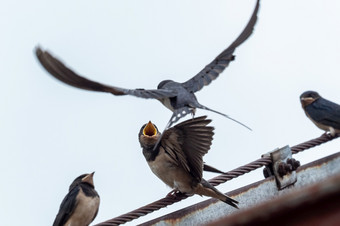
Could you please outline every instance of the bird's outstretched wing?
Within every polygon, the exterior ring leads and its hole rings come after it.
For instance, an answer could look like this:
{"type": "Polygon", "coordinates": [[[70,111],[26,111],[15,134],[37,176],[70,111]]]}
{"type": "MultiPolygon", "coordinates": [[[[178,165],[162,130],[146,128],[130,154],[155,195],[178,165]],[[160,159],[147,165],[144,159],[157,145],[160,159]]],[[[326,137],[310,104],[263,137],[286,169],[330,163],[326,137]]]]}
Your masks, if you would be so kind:
{"type": "Polygon", "coordinates": [[[146,98],[150,98],[159,99],[167,97],[171,97],[176,96],[176,92],[168,90],[162,89],[147,90],[143,89],[126,89],[107,85],[92,81],[88,79],[77,74],[66,66],[59,60],[53,56],[47,51],[43,50],[38,46],[36,49],[36,55],[39,61],[42,65],[52,76],[61,81],[71,86],[87,90],[111,93],[115,95],[132,95],[137,97],[146,98]]]}
{"type": "Polygon", "coordinates": [[[79,192],[79,187],[76,187],[73,189],[66,195],[61,204],[60,207],[59,211],[54,221],[53,226],[57,226],[64,225],[68,220],[76,207],[77,203],[77,198],[76,200],[77,195],[79,192]]]}
{"type": "Polygon", "coordinates": [[[203,156],[207,153],[210,148],[212,142],[214,131],[213,133],[214,128],[207,125],[212,121],[205,118],[207,116],[203,116],[192,119],[183,122],[165,131],[161,141],[161,145],[174,161],[178,162],[182,167],[190,173],[193,177],[199,181],[201,181],[202,177],[203,163],[203,156]]]}
{"type": "Polygon", "coordinates": [[[259,7],[259,0],[257,0],[257,3],[253,13],[248,23],[245,28],[235,41],[226,49],[219,55],[215,59],[196,75],[187,81],[181,84],[188,90],[192,92],[196,92],[202,89],[206,85],[210,85],[211,81],[217,78],[224,70],[229,64],[229,63],[235,59],[233,54],[236,48],[246,40],[252,33],[254,29],[254,26],[257,20],[257,14],[259,7]]]}
{"type": "Polygon", "coordinates": [[[337,104],[333,102],[327,100],[323,98],[319,99],[313,103],[307,106],[306,105],[306,109],[311,118],[317,122],[325,125],[333,127],[335,129],[340,129],[340,105],[337,104]],[[314,108],[310,110],[307,109],[310,108],[314,108]]]}

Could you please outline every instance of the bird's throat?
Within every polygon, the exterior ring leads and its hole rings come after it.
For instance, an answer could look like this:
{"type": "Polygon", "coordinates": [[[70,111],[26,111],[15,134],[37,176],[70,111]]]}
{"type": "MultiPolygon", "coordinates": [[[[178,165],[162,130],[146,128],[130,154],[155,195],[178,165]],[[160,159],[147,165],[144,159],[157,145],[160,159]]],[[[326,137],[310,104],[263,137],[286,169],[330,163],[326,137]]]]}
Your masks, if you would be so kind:
{"type": "Polygon", "coordinates": [[[148,161],[154,161],[159,152],[159,148],[154,150],[153,149],[154,146],[150,147],[151,148],[147,147],[149,148],[143,148],[143,154],[146,160],[146,161],[150,162],[148,161]]]}

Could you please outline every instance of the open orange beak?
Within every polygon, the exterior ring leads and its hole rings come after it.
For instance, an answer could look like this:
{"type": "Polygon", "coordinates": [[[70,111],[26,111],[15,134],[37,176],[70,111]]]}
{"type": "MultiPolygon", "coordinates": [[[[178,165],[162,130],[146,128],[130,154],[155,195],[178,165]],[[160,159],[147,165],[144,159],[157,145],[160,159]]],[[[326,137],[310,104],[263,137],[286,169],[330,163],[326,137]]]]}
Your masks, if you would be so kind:
{"type": "Polygon", "coordinates": [[[157,134],[157,130],[155,126],[151,123],[151,122],[150,120],[143,130],[143,134],[147,136],[153,136],[157,134]]]}

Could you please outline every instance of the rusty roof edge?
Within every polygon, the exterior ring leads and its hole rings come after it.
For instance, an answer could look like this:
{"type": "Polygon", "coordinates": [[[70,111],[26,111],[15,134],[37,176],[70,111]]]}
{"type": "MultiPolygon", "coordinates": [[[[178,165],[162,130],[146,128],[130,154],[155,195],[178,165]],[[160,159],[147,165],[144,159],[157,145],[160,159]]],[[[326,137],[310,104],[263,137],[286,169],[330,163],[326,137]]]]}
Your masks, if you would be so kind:
{"type": "MultiPolygon", "coordinates": [[[[209,224],[209,226],[226,225],[230,226],[241,225],[286,225],[297,224],[304,221],[304,225],[313,224],[314,218],[309,214],[312,210],[316,214],[324,215],[321,210],[325,202],[327,202],[326,207],[328,215],[333,215],[332,211],[331,202],[339,203],[340,197],[340,173],[322,181],[322,183],[316,183],[302,188],[294,192],[288,193],[271,200],[267,201],[256,206],[225,217],[209,224]]],[[[339,205],[336,204],[337,208],[335,215],[337,216],[337,223],[339,223],[339,205]]],[[[319,219],[326,225],[330,225],[325,222],[325,219],[319,219]]],[[[330,218],[334,218],[334,216],[330,216],[330,218]]]]}
{"type": "MultiPolygon", "coordinates": [[[[297,184],[303,181],[303,184],[296,186],[292,186],[287,189],[281,191],[277,191],[274,177],[270,177],[248,185],[230,192],[226,193],[227,195],[238,199],[241,204],[241,209],[246,209],[256,204],[262,203],[267,200],[276,196],[287,193],[292,190],[302,187],[314,181],[306,181],[308,177],[306,177],[303,173],[309,169],[317,169],[324,165],[329,163],[335,160],[340,160],[340,152],[334,154],[317,160],[304,165],[300,167],[297,171],[298,176],[299,176],[297,184]],[[257,197],[252,204],[242,205],[242,198],[248,201],[249,197],[252,198],[250,193],[256,189],[260,188],[262,186],[266,186],[267,191],[275,192],[275,194],[268,198],[262,197],[257,197]]],[[[212,213],[211,208],[217,204],[221,213],[222,211],[224,216],[228,214],[232,214],[240,211],[240,210],[236,210],[215,199],[209,199],[207,200],[190,206],[171,213],[141,224],[139,225],[176,225],[176,223],[180,223],[185,218],[192,219],[193,215],[199,210],[202,215],[202,211],[206,211],[211,214],[212,213]]],[[[219,218],[212,219],[208,219],[206,215],[205,219],[210,222],[215,220],[219,218]]],[[[321,178],[317,178],[315,182],[321,181],[321,178]]],[[[337,171],[340,174],[340,163],[337,171]]],[[[241,210],[242,212],[246,210],[241,210]]]]}

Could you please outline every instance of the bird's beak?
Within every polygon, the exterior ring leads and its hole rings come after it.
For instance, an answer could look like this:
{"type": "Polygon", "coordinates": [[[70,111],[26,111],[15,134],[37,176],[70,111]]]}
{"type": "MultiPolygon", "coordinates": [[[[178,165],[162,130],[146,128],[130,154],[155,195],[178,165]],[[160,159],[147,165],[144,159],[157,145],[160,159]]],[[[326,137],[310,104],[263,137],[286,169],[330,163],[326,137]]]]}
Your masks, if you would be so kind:
{"type": "Polygon", "coordinates": [[[93,180],[93,176],[95,172],[91,172],[93,173],[89,174],[82,179],[82,182],[86,182],[92,185],[94,185],[93,180]]]}
{"type": "Polygon", "coordinates": [[[310,97],[301,97],[300,100],[304,107],[305,106],[306,106],[314,102],[316,100],[314,98],[310,97]]]}
{"type": "Polygon", "coordinates": [[[147,136],[153,136],[157,134],[157,130],[155,126],[151,123],[151,122],[150,120],[143,130],[143,134],[147,136]]]}

